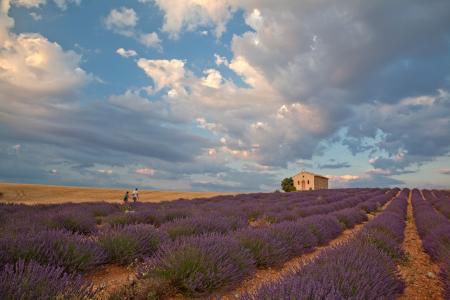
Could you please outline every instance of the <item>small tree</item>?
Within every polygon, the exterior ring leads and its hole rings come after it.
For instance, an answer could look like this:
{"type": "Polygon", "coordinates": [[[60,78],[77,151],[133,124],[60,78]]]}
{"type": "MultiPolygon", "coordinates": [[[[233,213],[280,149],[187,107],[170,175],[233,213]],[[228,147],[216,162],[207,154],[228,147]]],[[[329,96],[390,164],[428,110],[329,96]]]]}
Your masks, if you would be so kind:
{"type": "Polygon", "coordinates": [[[287,192],[291,192],[296,191],[292,177],[287,177],[289,178],[284,178],[281,183],[281,187],[283,191],[287,192]]]}

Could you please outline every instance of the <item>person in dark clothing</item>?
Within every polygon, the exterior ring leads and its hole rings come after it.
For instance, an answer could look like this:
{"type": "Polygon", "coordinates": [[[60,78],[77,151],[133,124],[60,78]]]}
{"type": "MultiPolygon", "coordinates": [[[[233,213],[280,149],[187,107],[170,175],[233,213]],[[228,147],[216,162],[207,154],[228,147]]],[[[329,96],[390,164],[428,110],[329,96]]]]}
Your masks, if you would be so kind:
{"type": "Polygon", "coordinates": [[[125,205],[126,204],[128,203],[129,193],[127,190],[126,192],[123,199],[125,205]]]}

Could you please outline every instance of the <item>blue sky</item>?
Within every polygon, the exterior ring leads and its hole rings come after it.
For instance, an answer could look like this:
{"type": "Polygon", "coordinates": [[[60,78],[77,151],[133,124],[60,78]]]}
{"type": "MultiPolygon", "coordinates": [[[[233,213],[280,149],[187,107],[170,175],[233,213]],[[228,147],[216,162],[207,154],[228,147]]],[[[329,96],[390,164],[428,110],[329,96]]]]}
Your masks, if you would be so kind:
{"type": "Polygon", "coordinates": [[[178,0],[97,1],[77,0],[1,0],[0,23],[0,180],[16,182],[190,190],[249,191],[270,191],[278,188],[281,179],[305,169],[329,176],[333,187],[408,186],[438,188],[449,187],[450,179],[450,2],[397,1],[394,5],[389,1],[365,2],[347,0],[337,5],[332,1],[316,1],[220,0],[216,1],[178,0]]]}

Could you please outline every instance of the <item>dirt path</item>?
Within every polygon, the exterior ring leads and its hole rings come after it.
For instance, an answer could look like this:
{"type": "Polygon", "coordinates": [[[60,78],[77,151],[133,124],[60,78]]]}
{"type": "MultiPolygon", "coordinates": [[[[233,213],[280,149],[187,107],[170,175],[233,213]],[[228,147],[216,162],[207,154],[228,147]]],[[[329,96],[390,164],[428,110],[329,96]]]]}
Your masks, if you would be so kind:
{"type": "Polygon", "coordinates": [[[100,292],[99,299],[107,299],[110,294],[116,289],[129,283],[135,279],[135,271],[133,268],[129,268],[121,266],[113,265],[109,265],[98,269],[87,275],[86,274],[86,279],[90,280],[94,285],[94,287],[101,289],[102,291],[100,292]]]}
{"type": "Polygon", "coordinates": [[[406,288],[403,294],[398,298],[402,300],[435,299],[443,299],[442,294],[442,284],[439,279],[439,266],[431,261],[430,257],[425,253],[422,244],[422,242],[418,234],[413,215],[413,211],[411,203],[411,192],[408,199],[407,218],[403,248],[406,252],[409,258],[408,262],[399,266],[399,271],[406,284],[406,288]]]}
{"type": "MultiPolygon", "coordinates": [[[[272,268],[257,270],[254,276],[242,282],[242,284],[236,289],[225,294],[213,296],[212,299],[235,299],[246,292],[254,292],[264,284],[275,282],[290,274],[299,270],[305,265],[310,263],[316,259],[320,255],[322,251],[331,247],[337,246],[347,241],[362,229],[363,227],[368,221],[357,225],[351,229],[344,230],[342,234],[327,244],[322,246],[317,247],[311,252],[292,259],[287,262],[280,268],[272,268]]],[[[368,214],[369,221],[386,208],[395,197],[394,197],[384,205],[380,211],[374,214],[368,214]]]]}

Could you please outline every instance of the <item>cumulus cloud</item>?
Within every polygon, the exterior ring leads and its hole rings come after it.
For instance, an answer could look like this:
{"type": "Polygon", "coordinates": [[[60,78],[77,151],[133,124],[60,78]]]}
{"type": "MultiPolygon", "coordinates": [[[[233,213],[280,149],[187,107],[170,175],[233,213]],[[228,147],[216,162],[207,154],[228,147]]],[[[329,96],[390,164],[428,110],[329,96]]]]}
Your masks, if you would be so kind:
{"type": "Polygon", "coordinates": [[[128,36],[134,36],[134,28],[138,21],[138,17],[134,9],[125,7],[121,7],[117,9],[112,9],[107,16],[104,21],[105,25],[108,29],[123,35],[128,36]]]}
{"type": "Polygon", "coordinates": [[[69,3],[73,3],[77,5],[79,5],[81,4],[81,0],[54,0],[55,3],[60,9],[65,10],[67,9],[69,3]]]}
{"type": "Polygon", "coordinates": [[[156,32],[152,32],[150,33],[144,33],[140,34],[138,39],[141,43],[147,47],[154,48],[158,50],[158,51],[162,51],[161,41],[157,33],[156,32]]]}
{"type": "Polygon", "coordinates": [[[162,30],[168,33],[173,38],[177,38],[182,30],[193,31],[198,28],[209,27],[214,27],[216,37],[220,37],[226,29],[226,24],[232,18],[232,13],[235,9],[227,1],[203,0],[187,0],[183,1],[171,0],[156,0],[155,3],[164,13],[164,22],[162,30]]]}
{"type": "Polygon", "coordinates": [[[111,30],[116,33],[129,37],[133,38],[145,46],[150,48],[154,48],[160,52],[162,51],[162,47],[160,38],[156,32],[143,33],[136,29],[139,18],[137,14],[133,8],[121,7],[116,9],[112,9],[108,15],[104,20],[104,23],[107,29],[111,30]]]}
{"type": "MultiPolygon", "coordinates": [[[[38,7],[47,3],[47,0],[11,0],[11,4],[18,6],[22,6],[28,8],[38,7]]],[[[53,0],[56,6],[62,10],[66,10],[68,6],[69,3],[73,3],[77,5],[81,5],[81,0],[53,0]]]]}
{"type": "Polygon", "coordinates": [[[28,90],[31,93],[58,93],[75,88],[86,82],[88,76],[84,70],[79,67],[81,57],[72,51],[65,51],[56,43],[52,43],[40,34],[27,33],[17,35],[11,34],[8,40],[3,42],[0,57],[0,62],[2,69],[0,76],[3,85],[7,85],[14,89],[28,90]]]}
{"type": "MultiPolygon", "coordinates": [[[[165,23],[163,29],[174,37],[187,30],[203,27],[221,28],[230,19],[229,15],[238,9],[243,9],[245,21],[253,30],[233,37],[232,44],[233,58],[229,64],[226,59],[216,55],[216,64],[229,66],[251,89],[244,91],[225,84],[216,103],[217,108],[228,92],[255,100],[266,91],[271,91],[275,99],[254,115],[267,116],[262,121],[286,132],[269,128],[262,134],[263,129],[250,126],[258,120],[243,112],[234,115],[229,122],[202,106],[202,115],[207,110],[212,123],[222,124],[229,140],[236,143],[240,140],[250,149],[250,144],[257,144],[267,153],[266,162],[280,164],[300,158],[308,158],[318,150],[319,142],[333,137],[339,128],[348,128],[348,135],[342,142],[351,147],[357,143],[361,147],[350,149],[356,153],[370,149],[374,151],[387,151],[388,155],[382,159],[391,159],[400,151],[405,150],[406,159],[395,161],[396,168],[391,174],[406,173],[415,162],[421,163],[449,152],[448,125],[448,103],[444,95],[433,95],[433,91],[444,88],[448,72],[441,63],[450,61],[445,41],[449,26],[450,15],[449,2],[442,1],[433,6],[426,5],[420,1],[407,2],[395,7],[385,3],[354,5],[353,1],[344,1],[338,8],[325,1],[312,3],[300,2],[285,2],[281,3],[246,1],[225,1],[186,1],[179,5],[165,1],[156,1],[165,15],[165,23]],[[369,138],[375,141],[381,129],[383,141],[363,146],[360,140],[369,138]],[[419,80],[428,69],[433,67],[432,78],[419,80]],[[377,11],[395,11],[400,7],[404,8],[396,14],[376,14],[377,11]],[[235,124],[248,129],[235,133],[235,124]],[[283,116],[286,110],[299,112],[283,116]],[[404,22],[399,23],[398,14],[402,15],[404,22]],[[418,15],[416,11],[425,11],[425,15],[418,15]],[[273,121],[276,109],[279,117],[273,121]]],[[[211,97],[211,91],[195,89],[205,99],[211,97]]],[[[230,101],[226,107],[232,111],[234,102],[230,101]]],[[[379,159],[374,169],[383,169],[379,159]]]]}
{"type": "Polygon", "coordinates": [[[138,55],[136,51],[131,49],[127,50],[126,50],[123,48],[118,48],[116,51],[116,53],[123,57],[127,58],[131,57],[136,56],[138,55]]]}
{"type": "Polygon", "coordinates": [[[227,61],[226,57],[223,57],[217,54],[214,54],[215,60],[216,65],[223,65],[228,66],[229,64],[228,59],[227,61]]]}
{"type": "Polygon", "coordinates": [[[13,5],[26,7],[27,8],[38,7],[46,3],[46,0],[12,0],[11,2],[13,5]]]}
{"type": "Polygon", "coordinates": [[[219,71],[218,71],[214,69],[208,69],[204,71],[205,77],[202,78],[202,83],[203,85],[208,87],[217,89],[220,88],[222,81],[222,77],[219,71]]]}
{"type": "MultiPolygon", "coordinates": [[[[0,134],[2,141],[9,141],[14,145],[21,141],[30,142],[20,159],[3,164],[0,169],[3,180],[23,180],[29,178],[44,180],[56,180],[45,176],[48,172],[49,166],[57,165],[63,176],[72,183],[89,183],[99,172],[94,170],[114,170],[110,167],[125,162],[140,163],[147,161],[155,165],[161,165],[165,161],[188,165],[207,148],[212,146],[208,140],[175,127],[181,122],[175,117],[170,116],[165,103],[160,101],[151,101],[143,96],[149,89],[130,90],[121,95],[113,95],[106,101],[80,102],[78,93],[89,81],[91,76],[80,67],[81,57],[73,51],[65,50],[59,45],[36,33],[16,34],[9,32],[15,21],[8,16],[10,2],[1,2],[0,25],[0,104],[0,134]],[[80,181],[80,175],[84,172],[90,176],[88,181],[80,181]],[[102,164],[102,168],[91,168],[97,163],[102,164]]],[[[0,153],[3,162],[8,153],[0,153]]]]}
{"type": "MultiPolygon", "coordinates": [[[[17,34],[10,32],[10,28],[14,25],[14,21],[8,16],[9,8],[9,1],[3,1],[0,17],[0,99],[3,99],[0,115],[4,121],[18,119],[15,115],[30,116],[48,116],[50,106],[55,105],[60,101],[59,97],[71,94],[91,80],[92,76],[88,74],[80,67],[81,57],[76,53],[70,50],[66,51],[58,44],[50,41],[42,35],[34,33],[25,33],[17,34]]],[[[61,106],[67,104],[60,103],[61,106]]]]}
{"type": "Polygon", "coordinates": [[[182,90],[182,82],[185,77],[184,61],[176,59],[168,60],[158,60],[144,59],[142,58],[138,60],[137,64],[147,75],[153,79],[155,86],[155,90],[158,91],[166,87],[172,88],[176,91],[182,90]]]}

